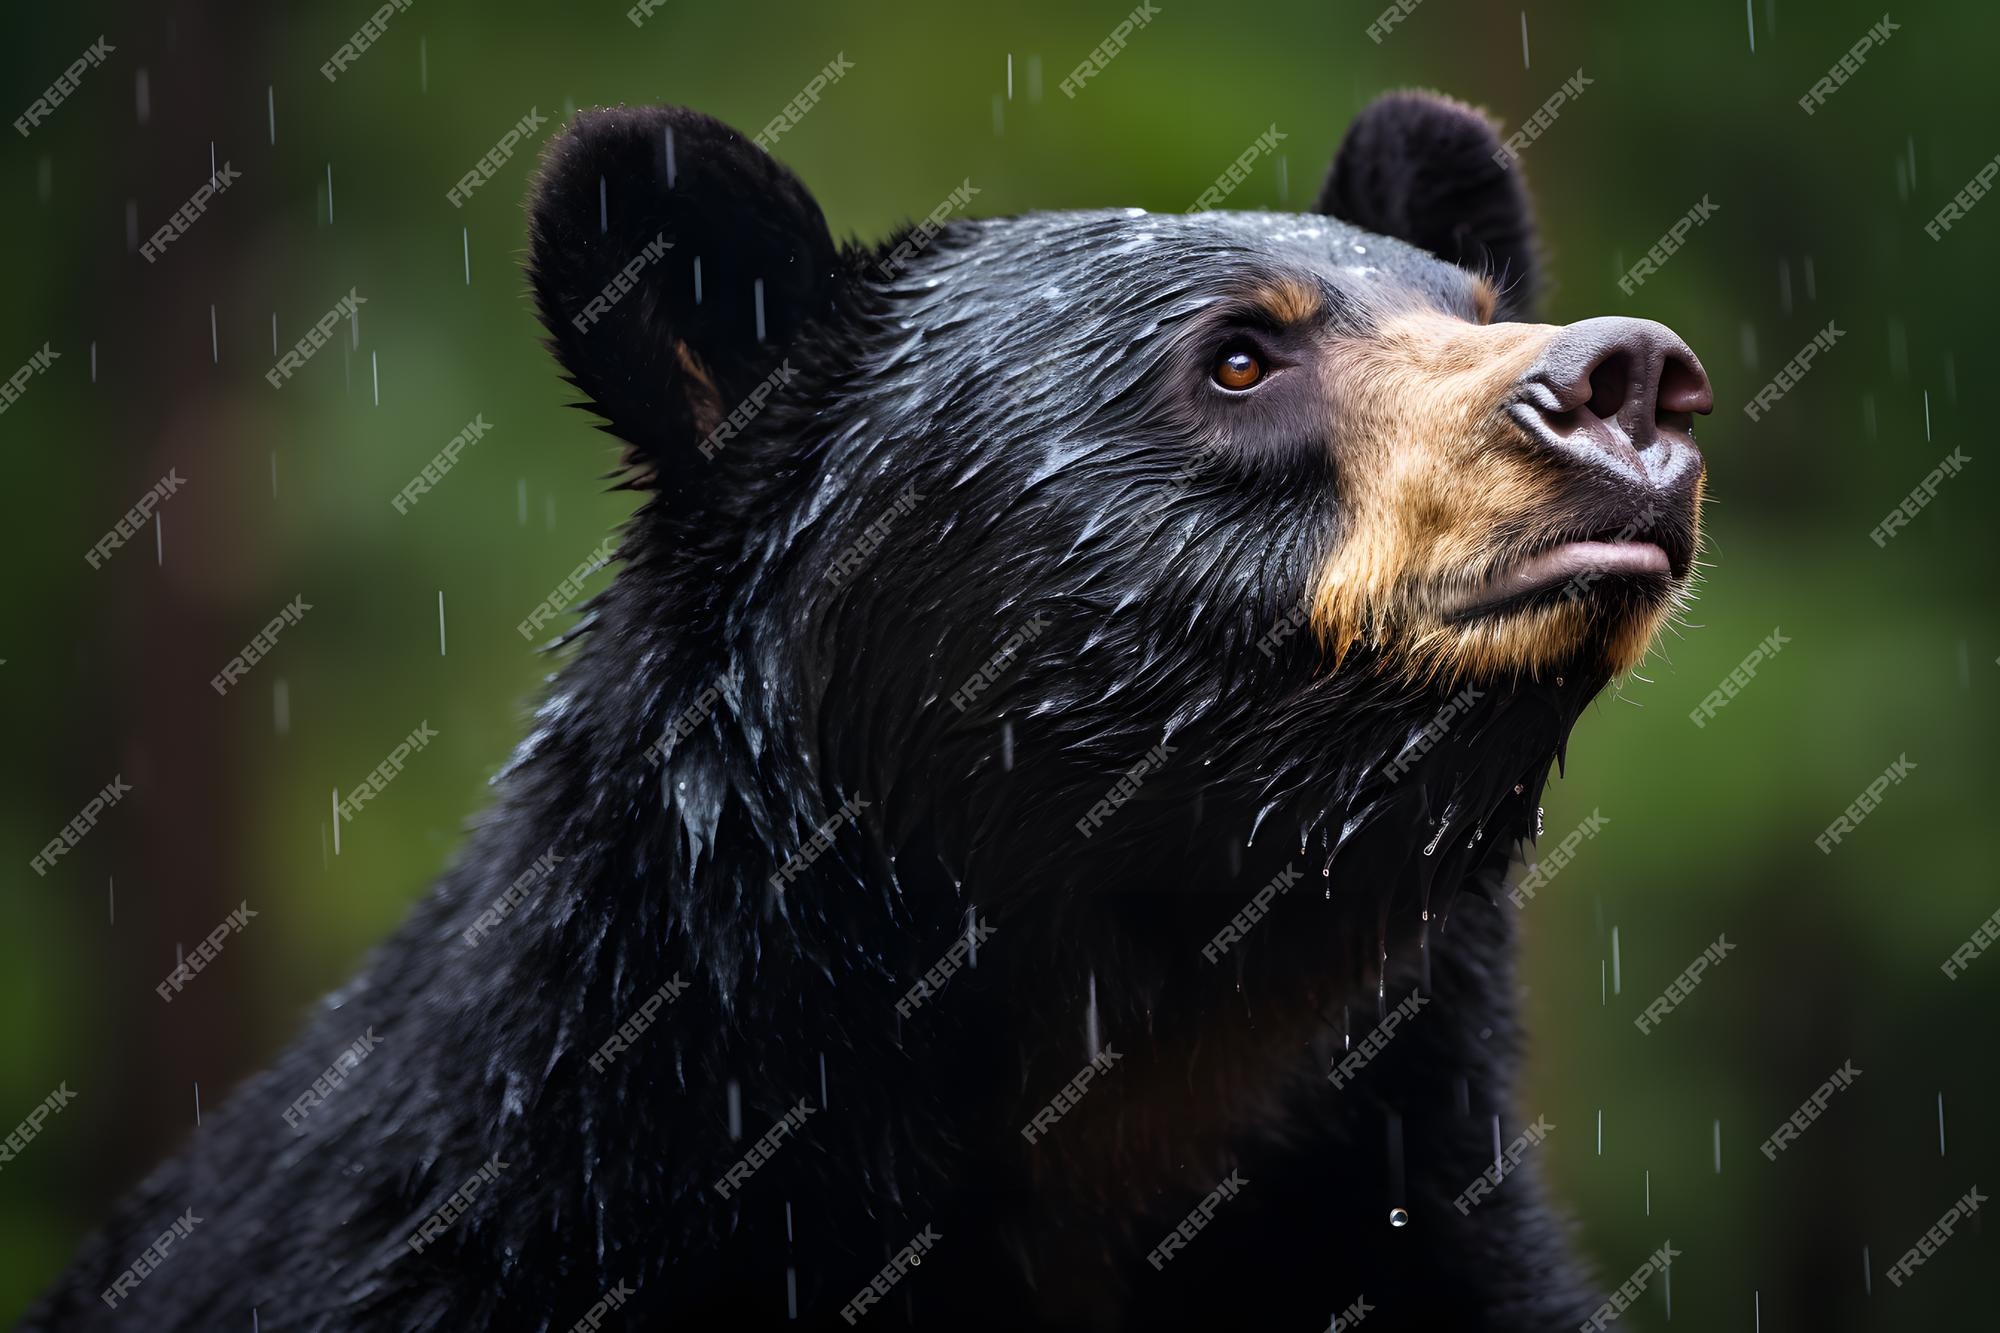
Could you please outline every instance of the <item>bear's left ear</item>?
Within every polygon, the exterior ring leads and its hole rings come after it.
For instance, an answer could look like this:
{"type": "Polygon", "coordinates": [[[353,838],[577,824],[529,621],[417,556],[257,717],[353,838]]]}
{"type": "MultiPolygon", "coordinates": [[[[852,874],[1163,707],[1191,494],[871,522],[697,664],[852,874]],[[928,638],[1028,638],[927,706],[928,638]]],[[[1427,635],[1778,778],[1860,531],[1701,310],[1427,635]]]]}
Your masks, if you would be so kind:
{"type": "Polygon", "coordinates": [[[1503,164],[1504,150],[1494,125],[1478,110],[1438,94],[1409,90],[1385,95],[1372,102],[1348,129],[1315,209],[1380,234],[1407,241],[1462,267],[1489,275],[1502,292],[1499,318],[1520,319],[1533,314],[1540,280],[1533,211],[1517,164],[1503,164]]]}
{"type": "Polygon", "coordinates": [[[645,107],[583,111],[546,151],[530,201],[529,278],[556,357],[614,434],[631,444],[636,485],[649,478],[670,495],[697,491],[708,470],[698,452],[706,435],[773,372],[794,332],[830,303],[839,259],[819,207],[804,186],[762,148],[717,120],[679,107],[645,107]]]}

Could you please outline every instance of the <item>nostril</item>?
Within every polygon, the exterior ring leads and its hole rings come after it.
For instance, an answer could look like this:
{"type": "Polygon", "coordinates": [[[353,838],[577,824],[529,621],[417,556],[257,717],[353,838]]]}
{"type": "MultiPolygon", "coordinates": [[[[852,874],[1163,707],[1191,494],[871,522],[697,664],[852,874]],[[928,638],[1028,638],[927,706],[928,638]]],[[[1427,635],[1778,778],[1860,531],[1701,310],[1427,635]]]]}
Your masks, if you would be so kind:
{"type": "Polygon", "coordinates": [[[1630,393],[1632,374],[1630,357],[1621,350],[1604,357],[1589,373],[1590,396],[1583,406],[1588,412],[1605,421],[1613,420],[1624,407],[1630,393]]]}
{"type": "Polygon", "coordinates": [[[1713,391],[1706,376],[1699,368],[1675,355],[1668,355],[1663,366],[1657,399],[1657,410],[1660,415],[1706,413],[1713,408],[1713,391]]]}

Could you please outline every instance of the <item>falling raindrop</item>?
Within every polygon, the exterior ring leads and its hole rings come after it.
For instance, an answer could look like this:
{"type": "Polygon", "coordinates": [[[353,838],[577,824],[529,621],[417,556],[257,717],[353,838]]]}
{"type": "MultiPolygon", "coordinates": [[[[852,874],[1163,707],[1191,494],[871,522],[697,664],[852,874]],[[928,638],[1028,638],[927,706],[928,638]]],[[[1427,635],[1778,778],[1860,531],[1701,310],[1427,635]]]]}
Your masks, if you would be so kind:
{"type": "Polygon", "coordinates": [[[330,160],[326,166],[327,206],[327,221],[330,226],[334,219],[334,199],[330,160]]]}
{"type": "Polygon", "coordinates": [[[267,113],[269,129],[269,139],[271,144],[275,146],[275,100],[274,85],[267,85],[267,113]]]}
{"type": "Polygon", "coordinates": [[[1530,53],[1527,18],[1525,10],[1520,13],[1523,60],[1524,69],[1530,69],[1530,53]]]}
{"type": "Polygon", "coordinates": [[[693,279],[694,299],[696,306],[703,303],[703,284],[701,258],[697,254],[693,261],[693,279]]]}
{"type": "Polygon", "coordinates": [[[441,588],[438,592],[438,616],[440,643],[440,656],[446,656],[446,636],[444,602],[444,594],[441,588]]]}
{"type": "Polygon", "coordinates": [[[156,511],[155,516],[156,544],[156,565],[163,566],[164,555],[163,550],[163,517],[161,511],[156,511]]]}
{"type": "Polygon", "coordinates": [[[794,1267],[788,1265],[786,1269],[786,1280],[788,1319],[797,1320],[797,1288],[796,1271],[794,1267]]]}
{"type": "Polygon", "coordinates": [[[1872,1277],[1869,1247],[1864,1244],[1861,1251],[1864,1282],[1864,1294],[1872,1298],[1872,1277]]]}
{"type": "Polygon", "coordinates": [[[742,1132],[741,1117],[741,1093],[738,1081],[732,1078],[726,1083],[727,1113],[727,1125],[729,1138],[732,1142],[740,1140],[742,1132]]]}
{"type": "Polygon", "coordinates": [[[1603,1110],[1599,1107],[1596,1118],[1596,1154],[1602,1156],[1603,1132],[1603,1110]]]}
{"type": "Polygon", "coordinates": [[[470,284],[469,257],[469,226],[462,227],[462,244],[465,286],[470,284]]]}
{"type": "Polygon", "coordinates": [[[1713,1122],[1712,1128],[1713,1140],[1713,1163],[1715,1173],[1719,1175],[1722,1169],[1721,1154],[1721,1138],[1720,1121],[1718,1117],[1713,1122]]]}
{"type": "Polygon", "coordinates": [[[150,87],[148,70],[142,66],[135,73],[135,106],[137,122],[141,127],[148,123],[150,116],[150,87]]]}
{"type": "Polygon", "coordinates": [[[1622,994],[1621,962],[1619,928],[1614,926],[1611,931],[1611,973],[1612,993],[1622,994]]]}
{"type": "Polygon", "coordinates": [[[194,1102],[197,1124],[198,1128],[202,1122],[200,1103],[199,1085],[197,1080],[193,1085],[194,1095],[194,1102]]]}
{"type": "Polygon", "coordinates": [[[211,302],[210,309],[212,355],[212,363],[219,364],[219,341],[215,307],[211,302]]]}
{"type": "Polygon", "coordinates": [[[1011,720],[1003,720],[1001,730],[1001,764],[1003,771],[1011,771],[1014,764],[1014,732],[1011,720]]]}
{"type": "Polygon", "coordinates": [[[1944,1105],[1941,1090],[1937,1095],[1938,1126],[1939,1136],[1939,1154],[1942,1159],[1946,1154],[1945,1140],[1945,1128],[1944,1105]]]}
{"type": "Polygon", "coordinates": [[[818,1061],[820,1080],[821,1102],[821,1109],[825,1109],[829,1104],[827,1089],[827,1080],[826,1057],[822,1051],[818,1057],[818,1061]]]}
{"type": "Polygon", "coordinates": [[[427,37],[420,37],[419,45],[420,61],[420,93],[428,93],[427,37]]]}
{"type": "Polygon", "coordinates": [[[753,280],[753,297],[756,334],[757,341],[761,343],[766,340],[766,325],[764,287],[764,281],[761,277],[753,280]]]}
{"type": "Polygon", "coordinates": [[[1011,101],[1013,97],[1013,56],[1010,51],[1006,57],[1007,99],[1011,101]]]}
{"type": "Polygon", "coordinates": [[[1648,1169],[1645,1173],[1645,1215],[1650,1218],[1650,1172],[1648,1169]]]}
{"type": "Polygon", "coordinates": [[[333,811],[333,849],[336,856],[340,854],[340,827],[339,794],[338,789],[334,787],[331,791],[330,801],[333,811]]]}
{"type": "Polygon", "coordinates": [[[1094,1062],[1099,1054],[1099,1018],[1096,983],[1093,970],[1088,976],[1088,996],[1086,1020],[1087,1058],[1094,1062]]]}
{"type": "Polygon", "coordinates": [[[371,349],[371,373],[373,384],[373,401],[375,406],[380,406],[379,381],[379,369],[376,350],[371,349]]]}

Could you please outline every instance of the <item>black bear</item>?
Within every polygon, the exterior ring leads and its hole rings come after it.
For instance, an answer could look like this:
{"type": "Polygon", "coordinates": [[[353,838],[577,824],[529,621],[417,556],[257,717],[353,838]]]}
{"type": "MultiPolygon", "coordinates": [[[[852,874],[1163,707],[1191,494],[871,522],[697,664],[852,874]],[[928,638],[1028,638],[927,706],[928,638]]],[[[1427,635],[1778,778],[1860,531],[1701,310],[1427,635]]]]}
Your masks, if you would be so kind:
{"type": "Polygon", "coordinates": [[[677,107],[587,111],[548,149],[531,202],[530,278],[556,359],[626,450],[626,481],[647,493],[489,818],[407,925],[286,1051],[131,1195],[26,1322],[44,1328],[261,1329],[955,1328],[1554,1330],[1589,1322],[1600,1305],[1540,1193],[1508,1086],[1519,1056],[1506,873],[1538,831],[1538,797],[1584,704],[1641,657],[1690,584],[1704,476],[1689,428],[1713,396],[1696,356],[1664,326],[1632,319],[1526,323],[1538,282],[1534,227],[1521,177],[1480,113],[1426,93],[1375,102],[1349,131],[1313,214],[1085,212],[969,220],[959,206],[877,247],[836,244],[809,192],[758,145],[710,118],[677,107]]]}

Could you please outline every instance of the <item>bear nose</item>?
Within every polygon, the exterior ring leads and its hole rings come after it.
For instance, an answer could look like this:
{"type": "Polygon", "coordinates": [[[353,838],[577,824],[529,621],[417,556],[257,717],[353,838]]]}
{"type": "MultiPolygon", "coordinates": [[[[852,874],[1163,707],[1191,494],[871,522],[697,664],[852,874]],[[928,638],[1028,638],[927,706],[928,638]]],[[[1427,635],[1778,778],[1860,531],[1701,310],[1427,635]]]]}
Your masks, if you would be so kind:
{"type": "Polygon", "coordinates": [[[1633,318],[1600,316],[1563,327],[1521,381],[1509,410],[1514,420],[1538,442],[1659,484],[1696,456],[1691,433],[1692,415],[1713,409],[1713,390],[1697,357],[1680,337],[1661,323],[1633,318]]]}

